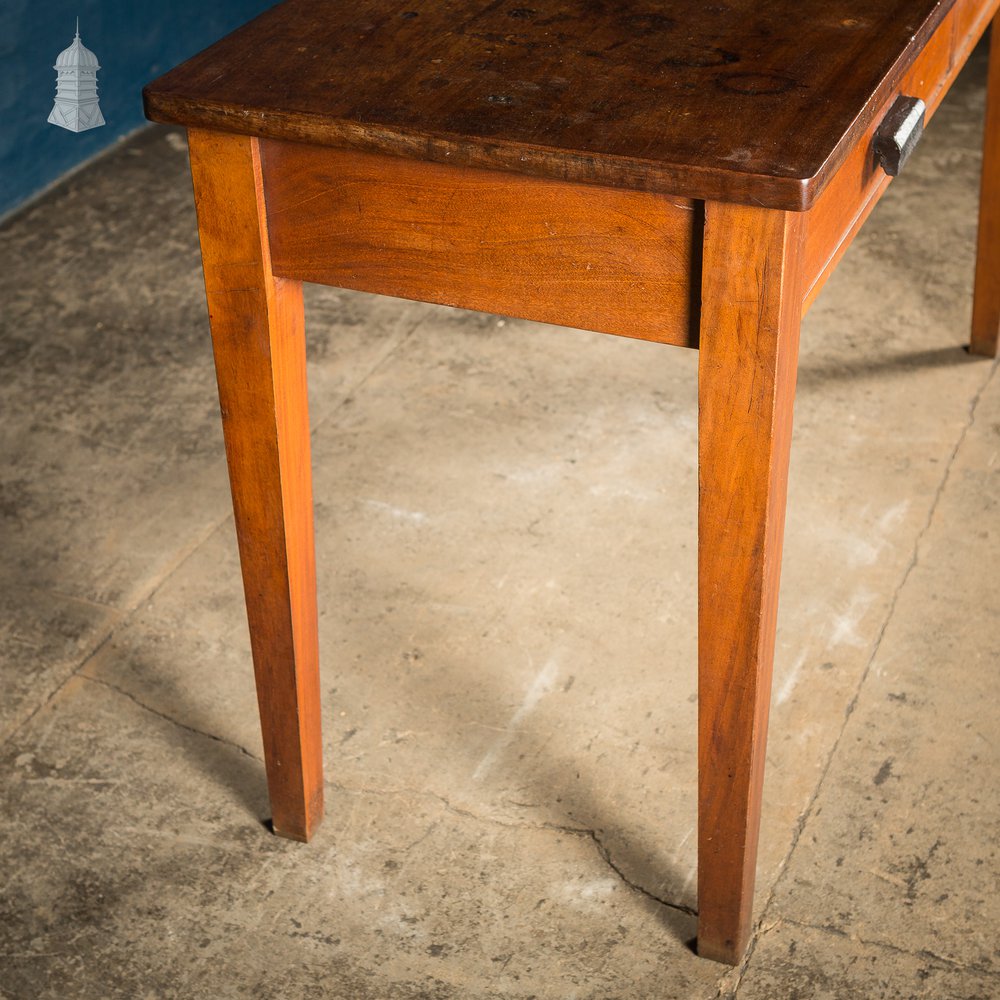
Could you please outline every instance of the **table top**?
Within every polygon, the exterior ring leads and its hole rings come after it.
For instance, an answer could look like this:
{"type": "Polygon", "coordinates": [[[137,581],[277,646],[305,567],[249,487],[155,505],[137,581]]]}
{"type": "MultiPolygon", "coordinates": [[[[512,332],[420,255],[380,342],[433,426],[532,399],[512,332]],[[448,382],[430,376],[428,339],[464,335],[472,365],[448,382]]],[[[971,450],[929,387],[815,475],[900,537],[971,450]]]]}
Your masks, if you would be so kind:
{"type": "Polygon", "coordinates": [[[149,85],[143,92],[147,116],[156,121],[514,171],[557,178],[798,210],[807,209],[955,0],[583,0],[291,0],[269,11],[149,85]]]}

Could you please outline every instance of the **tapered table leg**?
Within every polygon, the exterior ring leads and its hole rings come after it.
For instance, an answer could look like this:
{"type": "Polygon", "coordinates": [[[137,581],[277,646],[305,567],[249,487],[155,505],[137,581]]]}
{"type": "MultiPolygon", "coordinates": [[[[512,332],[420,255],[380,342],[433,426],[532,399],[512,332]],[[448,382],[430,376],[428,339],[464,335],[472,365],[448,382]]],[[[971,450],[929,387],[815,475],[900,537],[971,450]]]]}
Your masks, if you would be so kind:
{"type": "Polygon", "coordinates": [[[699,374],[699,891],[698,953],[734,965],[744,952],[750,930],[773,657],[788,464],[802,297],[797,273],[801,214],[708,202],[705,222],[699,374]]]}
{"type": "Polygon", "coordinates": [[[972,326],[970,349],[971,353],[992,357],[997,355],[1000,330],[1000,13],[992,22],[982,167],[972,326]]]}
{"type": "Polygon", "coordinates": [[[292,839],[308,840],[321,818],[323,809],[314,541],[301,282],[272,277],[257,138],[190,130],[189,144],[220,400],[250,630],[274,831],[292,839]]]}

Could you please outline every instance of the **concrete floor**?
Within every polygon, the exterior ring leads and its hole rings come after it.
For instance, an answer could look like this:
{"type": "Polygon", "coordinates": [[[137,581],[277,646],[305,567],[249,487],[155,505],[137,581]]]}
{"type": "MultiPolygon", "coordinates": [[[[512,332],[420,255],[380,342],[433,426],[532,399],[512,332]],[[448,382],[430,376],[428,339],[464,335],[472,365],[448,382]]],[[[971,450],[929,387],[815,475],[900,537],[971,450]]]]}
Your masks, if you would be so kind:
{"type": "Polygon", "coordinates": [[[678,349],[311,286],[307,292],[329,817],[309,847],[269,836],[261,750],[183,136],[160,128],[144,132],[69,180],[3,231],[0,709],[3,833],[0,839],[0,995],[4,998],[561,998],[980,998],[1000,996],[997,709],[1000,650],[1000,383],[994,363],[966,356],[985,72],[981,51],[804,323],[756,911],[759,924],[745,965],[735,971],[694,957],[696,354],[678,349]]]}

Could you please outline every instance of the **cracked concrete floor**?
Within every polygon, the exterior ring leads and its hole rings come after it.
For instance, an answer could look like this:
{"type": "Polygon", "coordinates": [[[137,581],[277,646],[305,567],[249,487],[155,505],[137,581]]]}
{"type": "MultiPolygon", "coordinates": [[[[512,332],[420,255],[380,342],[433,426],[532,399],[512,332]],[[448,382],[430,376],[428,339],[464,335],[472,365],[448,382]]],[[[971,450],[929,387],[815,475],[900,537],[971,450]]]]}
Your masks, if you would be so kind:
{"type": "Polygon", "coordinates": [[[159,128],[133,137],[11,222],[3,231],[2,398],[0,723],[3,808],[0,997],[565,998],[1000,997],[996,666],[1000,650],[1000,385],[995,364],[966,356],[985,68],[980,52],[953,90],[905,174],[895,183],[804,322],[754,938],[746,965],[733,972],[691,954],[694,922],[696,355],[676,349],[328,289],[307,289],[329,817],[309,847],[270,837],[255,707],[183,137],[159,128]]]}

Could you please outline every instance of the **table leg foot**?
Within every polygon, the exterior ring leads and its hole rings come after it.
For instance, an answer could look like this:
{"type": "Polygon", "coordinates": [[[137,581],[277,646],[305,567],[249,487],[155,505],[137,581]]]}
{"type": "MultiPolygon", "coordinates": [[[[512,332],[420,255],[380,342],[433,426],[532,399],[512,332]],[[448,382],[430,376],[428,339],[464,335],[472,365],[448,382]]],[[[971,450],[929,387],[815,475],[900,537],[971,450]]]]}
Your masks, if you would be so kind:
{"type": "Polygon", "coordinates": [[[984,135],[972,326],[970,353],[996,358],[1000,333],[1000,15],[996,16],[991,27],[990,54],[984,135]]]}
{"type": "Polygon", "coordinates": [[[706,205],[699,374],[699,892],[698,954],[724,963],[739,963],[750,935],[772,666],[801,304],[798,270],[801,215],[718,203],[706,205]]]}
{"type": "Polygon", "coordinates": [[[261,183],[259,149],[255,138],[191,130],[189,141],[215,361],[253,655],[274,832],[304,842],[311,837],[323,814],[315,565],[303,309],[301,283],[272,276],[261,183]]]}

